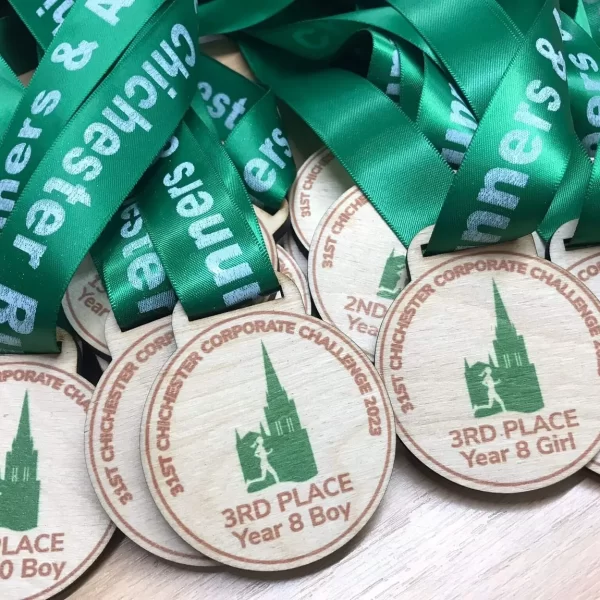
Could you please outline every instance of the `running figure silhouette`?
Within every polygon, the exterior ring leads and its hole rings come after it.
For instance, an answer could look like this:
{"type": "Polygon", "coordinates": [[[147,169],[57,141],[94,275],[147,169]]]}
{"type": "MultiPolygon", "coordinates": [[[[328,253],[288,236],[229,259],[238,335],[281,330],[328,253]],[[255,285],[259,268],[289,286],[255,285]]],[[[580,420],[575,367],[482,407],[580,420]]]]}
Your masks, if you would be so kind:
{"type": "Polygon", "coordinates": [[[251,446],[255,451],[254,456],[260,460],[261,477],[247,482],[247,486],[257,483],[266,481],[267,475],[271,474],[275,481],[275,483],[279,483],[280,481],[279,477],[276,471],[269,461],[269,456],[273,451],[272,449],[267,451],[264,446],[264,441],[263,437],[259,435],[251,446]]]}
{"type": "Polygon", "coordinates": [[[496,385],[502,381],[500,380],[494,380],[491,367],[487,366],[480,374],[480,377],[483,376],[482,385],[487,386],[488,404],[486,405],[480,405],[475,408],[475,412],[481,409],[491,409],[496,401],[501,407],[503,412],[506,412],[506,408],[503,400],[501,399],[496,390],[496,385]]]}

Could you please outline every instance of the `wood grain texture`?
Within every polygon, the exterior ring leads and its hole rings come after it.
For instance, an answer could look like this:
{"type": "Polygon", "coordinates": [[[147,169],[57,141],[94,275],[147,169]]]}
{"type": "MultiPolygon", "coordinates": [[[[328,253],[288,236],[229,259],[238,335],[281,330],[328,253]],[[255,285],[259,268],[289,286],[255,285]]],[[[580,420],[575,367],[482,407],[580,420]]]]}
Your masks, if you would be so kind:
{"type": "Polygon", "coordinates": [[[188,544],[217,561],[247,569],[262,571],[286,570],[319,560],[347,543],[365,526],[381,500],[391,473],[395,443],[393,415],[382,383],[374,368],[350,341],[330,326],[304,314],[298,291],[287,277],[280,276],[284,298],[190,323],[176,307],[172,324],[178,349],[163,367],[149,393],[142,424],[142,458],[146,479],[156,503],[166,520],[188,544]]]}
{"type": "MultiPolygon", "coordinates": [[[[600,297],[600,247],[594,247],[579,248],[566,250],[565,241],[573,237],[579,220],[574,220],[565,224],[558,229],[552,238],[549,246],[550,260],[566,270],[585,284],[596,297],[600,297]]],[[[600,474],[600,455],[596,455],[588,465],[591,470],[600,474]]]]}
{"type": "Polygon", "coordinates": [[[0,485],[0,596],[5,600],[42,600],[52,597],[85,573],[109,542],[114,527],[100,506],[88,478],[81,440],[86,412],[94,387],[76,374],[77,350],[74,341],[62,330],[58,337],[62,342],[62,354],[56,355],[0,356],[0,458],[5,467],[0,485]]]}
{"type": "Polygon", "coordinates": [[[168,525],[156,507],[147,487],[140,458],[139,434],[146,397],[158,371],[175,350],[170,316],[123,333],[111,313],[106,324],[106,337],[113,360],[98,383],[88,412],[85,429],[86,458],[89,475],[99,500],[107,513],[116,525],[135,542],[146,550],[163,558],[185,565],[205,566],[214,564],[182,541],[168,525]]]}
{"type": "Polygon", "coordinates": [[[554,484],[584,467],[600,448],[600,378],[595,340],[600,334],[600,301],[572,275],[536,255],[531,237],[514,242],[424,258],[421,249],[431,234],[430,227],[416,236],[409,249],[409,267],[413,278],[386,314],[377,345],[376,365],[384,379],[396,415],[398,435],[411,451],[433,470],[457,483],[474,489],[504,493],[526,491],[554,484]]]}
{"type": "Polygon", "coordinates": [[[298,239],[305,249],[309,249],[317,226],[331,205],[347,190],[353,186],[353,181],[341,165],[327,148],[322,148],[309,157],[299,169],[297,177],[290,193],[290,209],[291,223],[298,239]]]}
{"type": "Polygon", "coordinates": [[[398,599],[439,600],[589,600],[600,597],[600,521],[597,517],[600,506],[600,479],[593,473],[583,471],[550,488],[522,494],[503,496],[467,490],[436,475],[414,459],[406,449],[399,447],[388,491],[375,515],[359,535],[344,548],[319,563],[290,572],[278,574],[251,573],[225,567],[208,571],[178,567],[148,554],[127,539],[118,539],[90,575],[70,596],[74,600],[280,600],[387,600],[398,599]]]}
{"type": "Polygon", "coordinates": [[[353,186],[331,205],[315,230],[309,254],[308,267],[308,280],[315,307],[322,319],[332,324],[349,337],[373,360],[380,326],[387,310],[407,281],[406,250],[393,232],[358,188],[353,186]]]}

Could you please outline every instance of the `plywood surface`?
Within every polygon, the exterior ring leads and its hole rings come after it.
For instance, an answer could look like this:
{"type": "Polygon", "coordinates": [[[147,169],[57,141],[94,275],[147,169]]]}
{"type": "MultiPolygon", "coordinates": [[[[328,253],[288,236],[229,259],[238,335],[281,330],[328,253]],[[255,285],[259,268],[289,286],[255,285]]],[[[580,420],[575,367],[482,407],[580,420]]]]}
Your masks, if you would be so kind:
{"type": "Polygon", "coordinates": [[[319,599],[338,600],[404,598],[418,599],[517,598],[521,599],[592,599],[600,596],[600,478],[586,470],[551,488],[519,495],[503,497],[466,490],[444,480],[416,462],[405,449],[399,448],[388,492],[375,516],[354,541],[321,563],[286,574],[252,574],[225,568],[204,571],[174,566],[148,554],[125,539],[116,539],[96,567],[70,596],[75,600],[132,600],[140,598],[156,600],[222,600],[319,599]]]}

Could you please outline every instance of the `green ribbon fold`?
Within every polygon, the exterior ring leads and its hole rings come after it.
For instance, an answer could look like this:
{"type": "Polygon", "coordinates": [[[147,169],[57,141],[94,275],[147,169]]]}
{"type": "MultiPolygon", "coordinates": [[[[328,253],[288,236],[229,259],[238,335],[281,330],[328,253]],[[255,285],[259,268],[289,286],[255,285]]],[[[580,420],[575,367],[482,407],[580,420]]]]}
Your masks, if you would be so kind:
{"type": "MultiPolygon", "coordinates": [[[[167,3],[146,23],[117,63],[56,137],[19,195],[0,235],[0,254],[11,267],[0,274],[0,341],[3,351],[37,353],[56,352],[55,325],[64,291],[75,270],[112,215],[150,165],[187,110],[196,89],[196,17],[193,5],[186,0],[174,0],[167,3]]],[[[124,26],[123,35],[130,40],[131,34],[126,5],[115,13],[105,13],[92,2],[77,4],[42,60],[52,61],[53,50],[73,41],[68,28],[77,8],[91,6],[84,34],[87,42],[95,43],[96,24],[99,36],[107,22],[114,21],[112,36],[98,37],[103,43],[119,47],[120,23],[124,26]]],[[[26,147],[13,161],[24,171],[28,154],[26,147]]],[[[49,116],[56,101],[49,101],[45,107],[39,106],[34,113],[49,116]]],[[[7,132],[2,144],[3,153],[15,143],[7,132]]],[[[62,75],[63,91],[72,74],[67,64],[62,75]]],[[[46,66],[42,64],[36,75],[42,80],[46,66]]],[[[98,80],[104,76],[104,71],[95,73],[98,80]]]]}

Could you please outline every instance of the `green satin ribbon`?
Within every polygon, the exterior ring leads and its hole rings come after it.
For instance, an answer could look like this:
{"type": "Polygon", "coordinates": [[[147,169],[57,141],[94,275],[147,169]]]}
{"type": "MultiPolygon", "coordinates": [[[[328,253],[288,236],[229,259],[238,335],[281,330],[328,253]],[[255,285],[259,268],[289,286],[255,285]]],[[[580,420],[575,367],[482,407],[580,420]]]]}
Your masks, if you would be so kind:
{"type": "Polygon", "coordinates": [[[139,208],[140,197],[132,197],[117,212],[107,225],[91,251],[95,266],[100,273],[116,319],[121,329],[126,330],[163,317],[171,313],[177,299],[160,260],[153,245],[139,208]]]}
{"type": "MultiPolygon", "coordinates": [[[[272,95],[266,94],[257,86],[207,57],[198,55],[198,67],[202,74],[199,89],[192,101],[192,108],[168,145],[165,155],[152,167],[138,187],[135,205],[143,214],[136,215],[136,239],[141,241],[137,260],[151,263],[155,276],[149,281],[162,288],[140,299],[140,291],[131,285],[130,266],[131,258],[122,253],[128,242],[122,236],[129,233],[118,215],[109,223],[91,253],[102,276],[117,322],[124,331],[169,313],[175,296],[169,284],[171,282],[188,316],[193,319],[221,312],[243,301],[276,291],[278,284],[246,189],[253,189],[246,178],[242,183],[246,164],[258,162],[256,149],[266,142],[262,138],[272,116],[277,115],[272,95]],[[182,183],[165,186],[164,181],[170,177],[170,182],[182,177],[182,183]],[[190,215],[193,202],[198,202],[195,218],[190,215]],[[220,108],[224,106],[234,107],[229,116],[220,108]],[[235,98],[241,92],[247,93],[243,103],[235,98]],[[177,190],[187,187],[191,190],[178,196],[177,190]],[[207,241],[205,247],[190,232],[207,241]],[[223,273],[219,275],[214,269],[222,264],[223,273]],[[177,170],[178,165],[185,165],[185,170],[177,170]],[[203,238],[201,227],[207,228],[203,238]]],[[[278,207],[294,176],[282,185],[275,186],[276,196],[270,189],[272,209],[278,207]]],[[[291,159],[291,153],[276,121],[275,148],[284,140],[291,159]]],[[[267,164],[261,169],[266,176],[273,167],[267,164]]],[[[274,150],[267,146],[265,158],[274,150]]],[[[287,173],[296,173],[293,165],[287,173]]]]}
{"type": "Polygon", "coordinates": [[[481,120],[466,157],[456,175],[435,225],[427,250],[428,254],[447,252],[456,249],[516,239],[534,231],[543,220],[567,169],[572,149],[573,130],[566,79],[566,66],[553,63],[554,49],[561,47],[561,35],[552,13],[553,2],[546,2],[498,86],[481,120]]]}
{"type": "Polygon", "coordinates": [[[190,319],[200,318],[226,310],[245,301],[274,292],[278,285],[251,202],[238,172],[219,140],[214,121],[208,114],[203,100],[199,92],[192,101],[192,107],[167,145],[161,156],[139,186],[135,202],[127,207],[109,223],[92,251],[94,261],[102,275],[115,316],[122,330],[130,329],[170,313],[175,297],[170,282],[190,319]],[[140,295],[131,283],[132,252],[123,252],[134,233],[136,260],[153,268],[153,278],[145,277],[154,284],[151,295],[140,295]],[[133,216],[135,225],[123,224],[124,218],[131,222],[133,216]]]}
{"type": "Polygon", "coordinates": [[[364,29],[370,28],[394,35],[421,50],[433,60],[437,60],[429,46],[405,17],[389,6],[309,19],[268,28],[256,27],[248,32],[253,37],[275,47],[286,50],[295,56],[316,62],[317,66],[325,66],[348,41],[353,35],[364,29]]]}
{"type": "Polygon", "coordinates": [[[9,0],[14,9],[34,37],[41,48],[46,49],[51,43],[54,37],[61,27],[74,4],[74,0],[9,0]]]}
{"type": "Polygon", "coordinates": [[[292,73],[289,67],[291,58],[275,54],[257,40],[245,40],[241,46],[255,73],[270,85],[276,94],[301,116],[329,148],[401,241],[406,245],[420,230],[434,222],[444,197],[439,191],[432,193],[432,186],[447,190],[452,180],[452,171],[427,138],[401,108],[370,82],[355,74],[341,69],[324,69],[300,71],[301,65],[292,73]]]}
{"type": "Polygon", "coordinates": [[[600,44],[600,4],[598,0],[585,0],[583,5],[589,24],[589,28],[591,36],[597,44],[600,44]]]}
{"type": "MultiPolygon", "coordinates": [[[[576,141],[571,121],[566,84],[554,70],[553,63],[535,49],[539,39],[544,53],[552,56],[552,48],[561,48],[561,42],[550,2],[530,8],[517,24],[494,1],[473,4],[472,28],[487,60],[485,69],[475,68],[473,60],[481,60],[481,55],[472,51],[474,35],[464,36],[464,29],[454,26],[465,6],[462,2],[420,5],[393,1],[395,8],[402,10],[408,5],[404,18],[425,35],[418,47],[430,49],[464,92],[474,110],[482,119],[454,180],[441,169],[439,163],[414,129],[407,129],[402,137],[396,136],[394,129],[403,118],[394,116],[373,91],[365,87],[357,95],[341,83],[341,75],[307,66],[288,56],[287,60],[269,55],[266,47],[253,40],[246,40],[244,47],[256,72],[287,103],[305,119],[349,171],[353,178],[401,240],[406,244],[423,227],[434,222],[443,204],[441,216],[428,249],[430,253],[446,252],[457,248],[512,239],[533,231],[542,221],[559,186],[567,173],[582,173],[577,162],[568,170],[576,141]],[[326,96],[335,96],[340,114],[366,114],[369,124],[375,119],[372,109],[379,105],[377,120],[384,122],[382,115],[390,113],[386,136],[377,129],[371,131],[355,126],[369,152],[371,164],[377,164],[383,176],[379,186],[372,181],[366,169],[367,158],[347,147],[340,132],[349,128],[344,118],[327,109],[326,96]],[[545,106],[538,95],[546,85],[528,89],[528,85],[538,79],[551,82],[562,96],[561,106],[536,120],[523,114],[514,118],[522,102],[545,106]],[[500,144],[505,144],[501,152],[511,160],[523,161],[518,170],[500,154],[500,144]],[[552,131],[552,136],[543,136],[536,130],[539,125],[552,131]],[[529,152],[526,135],[536,142],[534,152],[529,152]],[[386,141],[401,140],[403,153],[386,141]],[[518,197],[511,186],[520,189],[524,179],[528,183],[518,197]],[[428,173],[428,183],[419,181],[422,172],[428,173]],[[311,101],[310,94],[320,96],[320,102],[311,101]],[[424,167],[410,169],[413,160],[424,167]],[[389,176],[394,169],[405,177],[389,176]],[[499,211],[486,210],[490,203],[499,211]],[[528,26],[527,36],[519,30],[528,26]],[[335,86],[325,80],[336,78],[335,86]],[[419,210],[413,205],[418,198],[419,210]]],[[[553,227],[557,226],[566,211],[560,210],[553,216],[553,227]]],[[[275,38],[260,31],[261,40],[275,38]]],[[[294,39],[294,32],[288,30],[288,36],[294,39]]]]}
{"type": "Polygon", "coordinates": [[[295,169],[287,141],[283,135],[273,96],[246,79],[207,56],[199,54],[197,58],[201,79],[185,123],[180,126],[172,141],[179,145],[173,154],[158,161],[145,176],[136,193],[137,205],[144,214],[136,216],[137,238],[143,240],[144,260],[152,263],[156,276],[150,281],[168,287],[141,299],[135,286],[131,286],[128,257],[123,256],[123,225],[117,215],[108,225],[91,253],[102,275],[115,317],[123,331],[168,314],[172,306],[171,282],[189,318],[198,318],[219,312],[247,299],[273,292],[278,286],[246,188],[264,201],[259,203],[273,213],[278,209],[295,177],[295,169]],[[181,217],[176,209],[178,203],[173,200],[163,182],[177,161],[193,165],[195,181],[202,181],[201,190],[209,189],[212,205],[204,218],[181,217]],[[188,231],[193,223],[209,222],[218,216],[222,216],[226,225],[216,231],[232,233],[221,242],[199,249],[188,231]],[[222,262],[231,271],[230,261],[248,265],[256,280],[248,283],[245,277],[232,279],[233,283],[216,278],[210,267],[215,258],[231,251],[233,246],[241,259],[236,261],[236,255],[222,262]],[[153,310],[139,311],[142,300],[144,308],[157,304],[153,310]],[[240,287],[248,289],[246,295],[234,292],[240,287]],[[256,187],[264,183],[263,192],[256,187]],[[234,283],[242,279],[239,287],[234,283]]]}
{"type": "MultiPolygon", "coordinates": [[[[581,10],[581,2],[576,12],[579,16],[578,22],[564,13],[561,18],[565,48],[565,56],[571,93],[574,120],[577,134],[590,155],[595,157],[600,136],[600,48],[589,34],[590,28],[586,20],[587,15],[581,10]]],[[[600,244],[600,165],[596,160],[593,166],[589,165],[587,178],[581,177],[581,181],[589,181],[584,195],[578,194],[581,199],[581,212],[570,216],[579,218],[579,222],[572,239],[567,242],[567,248],[600,244]]]]}
{"type": "MultiPolygon", "coordinates": [[[[0,339],[3,351],[40,353],[56,352],[55,325],[62,297],[71,276],[112,215],[154,159],[185,113],[195,92],[198,75],[195,62],[196,15],[192,4],[185,0],[167,2],[146,24],[114,67],[57,136],[21,192],[0,236],[0,254],[10,267],[0,275],[0,339]]],[[[91,14],[83,33],[74,38],[65,36],[76,9],[90,5],[78,2],[43,59],[51,59],[54,48],[85,35],[88,41],[95,41],[95,24],[101,32],[103,27],[91,14]]],[[[121,9],[111,37],[98,39],[119,46],[119,23],[127,24],[126,7],[121,9]]],[[[7,134],[2,145],[3,150],[14,143],[7,134]]],[[[112,18],[110,14],[94,15],[101,21],[112,18]]],[[[36,75],[44,78],[43,64],[36,75]]],[[[71,81],[68,72],[61,76],[66,81],[71,81]]],[[[123,34],[131,34],[127,25],[123,34]]],[[[97,79],[105,74],[97,71],[97,79]]]]}
{"type": "MultiPolygon", "coordinates": [[[[198,55],[198,69],[203,71],[201,90],[206,100],[216,100],[210,113],[218,124],[223,100],[228,97],[239,98],[232,108],[238,114],[228,115],[223,119],[220,133],[229,153],[242,175],[256,202],[267,211],[273,213],[278,210],[294,180],[296,171],[289,146],[283,132],[274,97],[240,75],[205,56],[198,55]]],[[[145,308],[156,298],[170,298],[169,292],[153,294],[153,284],[162,279],[161,263],[152,264],[157,273],[145,278],[147,284],[142,291],[131,285],[129,257],[123,256],[123,249],[134,247],[125,243],[121,234],[123,227],[117,214],[94,247],[92,255],[103,276],[106,289],[117,320],[123,329],[130,328],[162,315],[164,310],[172,309],[172,302],[168,302],[152,311],[139,311],[141,303],[145,308]]],[[[62,21],[66,15],[67,3],[58,11],[52,6],[50,12],[43,12],[20,0],[12,0],[42,45],[49,44],[57,30],[58,20],[62,21]]],[[[140,216],[136,218],[140,239],[145,242],[138,252],[146,251],[138,260],[151,261],[156,256],[140,216]]],[[[219,2],[200,7],[198,18],[203,23],[217,5],[221,11],[232,9],[231,2],[219,2]]],[[[255,14],[262,19],[284,8],[280,2],[269,7],[263,7],[255,14]]],[[[267,259],[267,276],[263,278],[262,288],[272,291],[274,278],[272,269],[267,259]]],[[[76,7],[64,27],[81,29],[81,23],[74,25],[78,12],[76,7]]],[[[203,311],[196,310],[195,314],[209,314],[213,302],[207,297],[203,311]]],[[[264,249],[264,244],[255,224],[260,241],[258,247],[264,249]]],[[[196,290],[195,298],[202,300],[203,295],[196,290]]],[[[262,263],[259,273],[265,271],[264,257],[262,263]]],[[[80,84],[77,88],[84,94],[85,90],[80,84]]],[[[248,198],[242,189],[242,201],[248,198]]],[[[182,277],[190,278],[187,273],[182,273],[182,277]]],[[[141,23],[143,17],[135,15],[141,23]]]]}
{"type": "MultiPolygon", "coordinates": [[[[277,287],[247,194],[248,188],[271,213],[286,193],[293,167],[279,125],[274,95],[294,109],[330,148],[402,242],[407,244],[422,227],[436,223],[427,254],[515,239],[537,228],[546,240],[561,223],[582,213],[573,245],[596,243],[600,176],[584,151],[595,152],[599,130],[594,121],[594,84],[585,81],[582,53],[596,61],[598,28],[591,5],[569,0],[560,14],[552,1],[486,0],[452,0],[442,3],[416,3],[411,0],[389,0],[390,5],[338,14],[286,2],[267,2],[227,20],[226,13],[238,7],[238,0],[216,0],[199,6],[200,31],[210,33],[247,29],[239,37],[245,55],[259,79],[272,89],[269,93],[233,74],[211,59],[199,56],[201,87],[175,136],[178,146],[158,160],[136,188],[137,207],[145,219],[137,233],[153,241],[139,250],[161,257],[142,278],[146,283],[166,274],[191,319],[212,314],[277,287]],[[255,168],[255,181],[275,179],[268,190],[253,190],[245,175],[258,147],[259,159],[271,161],[268,167],[255,168]]],[[[53,145],[32,147],[33,183],[43,187],[48,159],[79,116],[96,97],[91,87],[64,109],[65,132],[53,145]]],[[[101,267],[109,280],[125,282],[128,264],[122,256],[125,242],[113,239],[122,223],[115,217],[100,241],[101,267]]],[[[145,299],[116,284],[109,294],[123,322],[136,324],[135,304],[145,299]]],[[[18,214],[22,221],[27,207],[20,207],[32,185],[30,180],[0,238],[0,253],[18,214]]],[[[119,203],[142,174],[133,157],[126,162],[136,174],[117,194],[119,203]]],[[[14,138],[25,101],[4,141],[14,138]]],[[[80,6],[78,2],[58,34],[60,39],[80,6]]],[[[170,293],[166,277],[152,291],[170,293]]],[[[111,214],[96,221],[95,235],[111,214]]],[[[24,267],[17,278],[21,286],[27,271],[24,267]]],[[[68,270],[58,265],[62,282],[68,270]]],[[[24,93],[12,82],[14,96],[24,93]]],[[[60,43],[56,39],[43,61],[60,43]]],[[[11,316],[0,308],[0,320],[11,316]]],[[[0,335],[13,335],[2,325],[0,335]]],[[[82,234],[90,239],[91,226],[82,234]]],[[[43,322],[53,322],[45,312],[43,322]]]]}
{"type": "Polygon", "coordinates": [[[189,114],[174,135],[175,151],[160,159],[141,194],[144,199],[140,206],[150,235],[167,273],[188,317],[192,320],[221,312],[241,303],[272,292],[278,288],[278,282],[268,256],[257,220],[241,179],[219,141],[210,131],[204,121],[189,114]]]}
{"type": "MultiPolygon", "coordinates": [[[[212,102],[210,114],[223,125],[218,127],[222,141],[226,141],[229,153],[246,181],[250,192],[261,208],[274,214],[280,207],[295,178],[296,170],[290,151],[277,153],[274,137],[281,139],[283,129],[273,97],[249,80],[207,56],[199,55],[204,96],[207,102],[212,102]],[[243,120],[239,128],[236,120],[243,120]],[[260,100],[260,106],[254,107],[260,100]]],[[[81,10],[63,10],[71,0],[65,0],[63,4],[55,4],[40,17],[37,9],[27,0],[11,0],[44,49],[50,44],[57,26],[70,11],[74,16],[67,20],[67,26],[72,30],[82,30],[84,26],[81,16],[86,14],[81,10]]],[[[214,23],[210,31],[214,33],[240,28],[242,21],[250,24],[254,19],[263,20],[286,7],[280,0],[252,11],[244,10],[239,13],[239,18],[231,20],[230,11],[239,8],[239,2],[230,0],[215,0],[199,7],[198,21],[204,25],[211,24],[217,14],[228,15],[226,28],[214,23]]],[[[128,12],[132,24],[142,23],[148,16],[138,10],[128,12]]],[[[148,12],[156,0],[136,4],[148,12]]],[[[83,81],[78,87],[83,95],[88,91],[83,81]]],[[[121,48],[112,46],[113,55],[117,57],[121,48]]]]}
{"type": "Polygon", "coordinates": [[[253,6],[245,0],[209,0],[205,2],[201,2],[198,8],[198,17],[200,25],[200,34],[202,35],[231,32],[247,28],[262,22],[280,12],[290,5],[295,0],[261,0],[253,6]]]}
{"type": "Polygon", "coordinates": [[[23,74],[35,68],[38,63],[35,41],[24,24],[18,17],[10,6],[9,4],[0,9],[0,54],[11,68],[18,75],[23,74]]]}
{"type": "MultiPolygon", "coordinates": [[[[445,48],[445,55],[439,57],[448,70],[458,77],[457,83],[465,93],[475,104],[475,109],[480,111],[487,101],[484,91],[495,89],[494,72],[493,68],[483,70],[475,79],[476,89],[469,81],[468,72],[461,71],[461,54],[468,54],[469,50],[456,39],[456,28],[448,27],[446,31],[433,27],[420,11],[416,11],[413,5],[403,0],[392,0],[394,5],[406,11],[415,26],[425,31],[428,41],[432,46],[445,48]],[[449,45],[448,40],[454,40],[449,45]]],[[[571,159],[564,177],[542,222],[538,224],[538,231],[544,239],[548,239],[561,224],[577,213],[579,206],[579,198],[583,198],[583,190],[589,174],[589,163],[586,159],[580,143],[572,136],[570,150],[564,144],[560,147],[563,154],[570,152],[571,159]]],[[[478,16],[482,31],[493,32],[493,23],[498,21],[505,30],[505,38],[489,36],[488,43],[502,42],[503,47],[498,49],[497,56],[505,60],[523,37],[521,30],[527,27],[536,13],[538,3],[530,3],[524,12],[521,4],[504,0],[503,7],[513,11],[512,16],[517,16],[514,23],[509,16],[500,12],[503,8],[482,3],[478,7],[478,16]],[[511,37],[514,41],[509,52],[503,45],[509,45],[511,37]]],[[[430,245],[429,251],[441,251],[444,247],[440,245],[442,225],[437,230],[436,245],[430,245]]],[[[505,225],[509,215],[500,211],[497,223],[505,225]]],[[[500,241],[509,238],[495,232],[491,234],[500,241]]],[[[493,215],[487,215],[488,220],[493,219],[493,215]]],[[[501,63],[499,73],[505,65],[501,63]]],[[[527,231],[525,226],[521,231],[527,231]]],[[[492,48],[491,55],[495,54],[492,48]]]]}
{"type": "Polygon", "coordinates": [[[405,41],[395,41],[391,37],[374,30],[364,30],[352,36],[346,44],[348,51],[342,48],[341,53],[334,59],[333,64],[349,69],[362,75],[398,104],[404,112],[419,128],[450,165],[456,168],[460,165],[477,125],[475,118],[458,92],[450,83],[433,60],[405,41]],[[367,63],[367,67],[361,67],[361,63],[367,63]]]}
{"type": "Polygon", "coordinates": [[[243,178],[249,192],[260,207],[273,215],[279,209],[295,179],[296,170],[289,144],[283,133],[283,127],[274,96],[239,74],[204,54],[198,56],[201,79],[198,85],[202,97],[206,103],[209,115],[213,118],[219,139],[223,142],[228,153],[243,178]]]}
{"type": "MultiPolygon", "coordinates": [[[[101,79],[127,47],[140,29],[165,2],[165,0],[144,0],[118,12],[118,29],[108,20],[96,18],[90,32],[89,22],[93,15],[84,2],[78,3],[71,12],[60,34],[50,46],[25,92],[0,145],[0,157],[4,158],[0,163],[0,178],[11,182],[11,194],[20,194],[23,184],[28,181],[64,126],[69,121],[101,79]],[[15,173],[7,172],[8,161],[5,157],[16,147],[23,147],[28,156],[26,164],[15,173]],[[30,131],[25,134],[21,133],[28,122],[30,131]]],[[[7,206],[0,205],[0,229],[6,217],[7,206]]]]}

